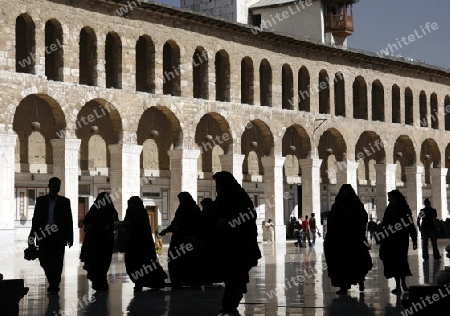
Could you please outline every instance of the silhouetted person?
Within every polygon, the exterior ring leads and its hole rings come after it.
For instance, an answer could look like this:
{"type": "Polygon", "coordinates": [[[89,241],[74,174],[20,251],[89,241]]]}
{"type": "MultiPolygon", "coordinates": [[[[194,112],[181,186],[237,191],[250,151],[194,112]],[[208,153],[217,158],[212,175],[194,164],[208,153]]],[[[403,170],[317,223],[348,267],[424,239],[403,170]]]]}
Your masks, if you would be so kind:
{"type": "Polygon", "coordinates": [[[274,225],[272,221],[272,219],[269,219],[267,223],[265,225],[266,229],[268,230],[269,238],[268,242],[271,243],[275,242],[274,241],[275,236],[274,225]]]}
{"type": "Polygon", "coordinates": [[[359,284],[359,291],[364,291],[364,279],[367,274],[372,268],[372,262],[367,244],[367,240],[365,235],[368,216],[364,206],[350,184],[343,184],[336,197],[330,213],[328,217],[327,232],[324,243],[324,248],[328,270],[328,275],[333,286],[340,287],[336,294],[346,294],[352,284],[359,284]]]}
{"type": "Polygon", "coordinates": [[[243,298],[243,294],[247,292],[247,284],[249,281],[249,270],[256,265],[261,256],[257,241],[257,228],[256,224],[257,214],[251,200],[245,191],[230,172],[224,171],[214,173],[213,177],[216,182],[217,197],[214,203],[214,209],[219,219],[219,236],[217,245],[221,250],[220,269],[223,273],[225,288],[222,300],[222,313],[237,312],[237,308],[241,299],[243,298]]]}
{"type": "Polygon", "coordinates": [[[39,248],[39,259],[41,267],[43,268],[49,284],[47,291],[53,294],[59,292],[66,244],[70,248],[73,244],[73,223],[70,202],[68,198],[58,195],[61,184],[61,179],[54,177],[49,180],[48,186],[49,190],[48,194],[37,198],[35,206],[31,229],[28,240],[29,244],[36,243],[39,248]]]}
{"type": "Polygon", "coordinates": [[[404,278],[412,275],[409,267],[408,260],[409,237],[411,237],[413,244],[413,249],[417,249],[417,232],[412,217],[412,213],[404,196],[397,190],[393,190],[388,193],[388,199],[389,203],[385,211],[383,219],[381,223],[381,229],[376,233],[381,241],[379,256],[384,265],[384,276],[388,279],[394,277],[396,282],[396,288],[391,292],[394,294],[401,293],[401,287],[405,291],[409,291],[404,278]]]}
{"type": "Polygon", "coordinates": [[[422,257],[426,262],[429,258],[428,247],[428,241],[431,240],[431,244],[433,249],[433,256],[435,260],[440,260],[441,256],[437,244],[437,213],[436,209],[432,208],[430,201],[427,197],[424,201],[425,208],[420,211],[417,221],[417,225],[421,233],[422,239],[422,257]]]}
{"type": "Polygon", "coordinates": [[[134,196],[128,200],[128,206],[124,220],[129,236],[129,243],[125,251],[125,260],[126,270],[131,279],[135,284],[134,291],[140,291],[145,287],[159,289],[165,287],[165,280],[167,275],[159,264],[157,257],[150,224],[147,212],[140,197],[134,196]]]}
{"type": "Polygon", "coordinates": [[[109,287],[107,279],[107,274],[111,263],[114,245],[114,223],[119,221],[118,214],[108,193],[102,191],[98,196],[84,219],[84,225],[85,235],[80,255],[80,259],[84,264],[83,268],[87,271],[87,278],[91,280],[93,289],[97,291],[108,291],[109,287]]]}
{"type": "Polygon", "coordinates": [[[309,221],[309,227],[313,237],[312,240],[312,246],[315,246],[316,239],[317,237],[317,233],[320,233],[317,227],[315,215],[315,213],[311,213],[311,217],[309,221]]]}
{"type": "Polygon", "coordinates": [[[369,238],[372,243],[374,236],[374,235],[378,228],[378,226],[376,222],[375,222],[373,218],[372,217],[367,225],[367,230],[369,233],[369,238]]]}
{"type": "Polygon", "coordinates": [[[163,236],[168,232],[172,233],[171,239],[168,251],[168,264],[170,280],[173,287],[191,286],[194,287],[201,284],[201,270],[199,265],[201,252],[197,251],[201,247],[199,238],[200,234],[200,209],[192,197],[189,192],[180,192],[178,198],[180,203],[177,209],[174,217],[170,225],[159,233],[163,236]]]}
{"type": "Polygon", "coordinates": [[[309,223],[308,218],[309,218],[307,214],[302,222],[302,229],[303,241],[306,248],[306,240],[307,238],[308,242],[309,247],[312,247],[312,244],[310,238],[309,223]]]}

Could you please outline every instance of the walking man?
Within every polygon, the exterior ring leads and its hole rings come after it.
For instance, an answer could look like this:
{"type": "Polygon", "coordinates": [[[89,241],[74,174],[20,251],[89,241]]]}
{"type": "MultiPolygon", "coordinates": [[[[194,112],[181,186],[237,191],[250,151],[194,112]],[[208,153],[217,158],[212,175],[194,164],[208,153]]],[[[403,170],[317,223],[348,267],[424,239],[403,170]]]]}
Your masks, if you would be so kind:
{"type": "Polygon", "coordinates": [[[436,209],[432,208],[430,201],[427,197],[424,201],[425,208],[421,210],[418,217],[417,224],[422,236],[422,257],[426,262],[429,258],[428,247],[428,241],[430,238],[432,244],[433,252],[433,256],[435,260],[440,260],[441,258],[437,244],[437,213],[436,209]]]}
{"type": "Polygon", "coordinates": [[[316,213],[311,213],[311,217],[309,221],[309,227],[312,234],[312,246],[315,246],[316,238],[317,233],[321,233],[318,230],[316,223],[315,214],[316,213]]]}
{"type": "MultiPolygon", "coordinates": [[[[303,241],[306,244],[306,240],[307,238],[308,242],[309,247],[312,247],[312,244],[310,239],[309,226],[308,215],[305,215],[305,220],[302,221],[302,225],[303,241]]],[[[306,246],[305,244],[305,248],[306,246]]]]}
{"type": "Polygon", "coordinates": [[[73,244],[73,222],[70,204],[70,200],[58,194],[61,184],[61,179],[54,177],[49,180],[48,186],[49,190],[49,194],[37,198],[32,221],[32,226],[28,240],[28,244],[36,244],[39,248],[39,259],[41,267],[43,268],[49,284],[47,291],[50,294],[57,294],[61,288],[59,288],[62,272],[66,244],[70,248],[73,244]]]}

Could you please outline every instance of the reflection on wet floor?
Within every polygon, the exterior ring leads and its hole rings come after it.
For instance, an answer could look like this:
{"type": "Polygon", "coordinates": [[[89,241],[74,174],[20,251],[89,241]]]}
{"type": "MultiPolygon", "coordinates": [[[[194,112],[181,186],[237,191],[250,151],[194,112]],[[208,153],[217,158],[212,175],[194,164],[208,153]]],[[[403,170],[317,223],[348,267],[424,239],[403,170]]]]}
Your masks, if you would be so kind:
{"type": "MultiPolygon", "coordinates": [[[[359,315],[401,315],[401,300],[407,297],[407,292],[397,296],[390,293],[395,281],[384,279],[382,263],[378,260],[378,246],[374,246],[371,252],[375,268],[366,277],[366,289],[364,293],[360,293],[357,286],[352,287],[348,296],[337,296],[328,278],[322,244],[318,242],[315,248],[296,248],[290,240],[286,245],[268,244],[260,244],[263,254],[259,265],[251,271],[251,282],[248,287],[248,292],[239,306],[240,315],[340,316],[359,315]]],[[[113,263],[109,272],[110,292],[106,294],[97,294],[92,290],[78,259],[79,249],[72,249],[66,251],[65,267],[61,289],[59,296],[47,296],[46,291],[45,276],[37,261],[30,262],[22,260],[22,252],[18,249],[14,257],[4,258],[0,261],[0,269],[6,278],[24,278],[26,286],[30,288],[29,294],[20,302],[20,315],[32,316],[79,315],[109,315],[113,316],[126,315],[167,315],[171,316],[180,315],[186,316],[219,315],[222,285],[215,285],[194,289],[166,289],[158,291],[149,290],[138,293],[133,293],[133,285],[126,274],[122,255],[114,255],[113,263]]],[[[409,285],[435,282],[436,273],[450,263],[448,257],[437,262],[430,260],[424,263],[421,257],[420,246],[418,250],[410,252],[409,261],[414,276],[407,279],[409,285]]],[[[439,250],[443,253],[445,245],[450,244],[450,240],[439,240],[439,250]]],[[[165,260],[161,260],[166,270],[165,260]]]]}

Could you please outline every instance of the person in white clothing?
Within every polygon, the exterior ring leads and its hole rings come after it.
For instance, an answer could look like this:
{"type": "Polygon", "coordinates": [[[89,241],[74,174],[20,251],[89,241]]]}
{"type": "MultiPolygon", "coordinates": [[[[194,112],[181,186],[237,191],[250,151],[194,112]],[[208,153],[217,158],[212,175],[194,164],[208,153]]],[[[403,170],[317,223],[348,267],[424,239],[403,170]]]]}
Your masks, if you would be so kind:
{"type": "Polygon", "coordinates": [[[269,234],[269,243],[273,243],[274,241],[274,225],[271,219],[270,218],[266,224],[266,229],[268,230],[269,234]]]}

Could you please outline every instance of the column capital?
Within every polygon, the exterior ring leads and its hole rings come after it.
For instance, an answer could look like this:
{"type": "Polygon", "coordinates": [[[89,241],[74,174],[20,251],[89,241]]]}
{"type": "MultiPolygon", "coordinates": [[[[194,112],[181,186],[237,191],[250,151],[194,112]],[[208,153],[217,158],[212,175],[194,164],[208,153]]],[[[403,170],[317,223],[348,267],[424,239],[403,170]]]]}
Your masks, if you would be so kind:
{"type": "Polygon", "coordinates": [[[81,143],[81,139],[75,138],[61,138],[57,139],[52,139],[50,140],[51,144],[54,149],[61,148],[63,148],[67,150],[74,150],[78,151],[80,147],[81,143]]]}
{"type": "Polygon", "coordinates": [[[132,144],[128,144],[120,143],[118,144],[114,144],[108,145],[109,151],[110,149],[111,154],[123,153],[140,155],[142,151],[143,147],[142,145],[132,144]]]}
{"type": "Polygon", "coordinates": [[[447,176],[448,168],[431,168],[430,171],[431,174],[438,176],[443,176],[443,177],[447,176]]]}
{"type": "Polygon", "coordinates": [[[412,174],[416,173],[417,174],[422,174],[424,171],[424,167],[422,166],[406,166],[405,169],[405,173],[412,174]]]}
{"type": "Polygon", "coordinates": [[[396,168],[396,164],[392,164],[386,163],[385,164],[381,163],[378,163],[374,165],[376,172],[395,172],[396,168]]]}
{"type": "Polygon", "coordinates": [[[308,158],[304,159],[299,159],[299,163],[302,170],[308,170],[314,168],[320,168],[323,160],[322,159],[314,158],[308,158]]]}
{"type": "Polygon", "coordinates": [[[168,154],[171,160],[174,159],[198,159],[198,158],[200,155],[200,150],[196,149],[173,149],[175,150],[170,150],[169,149],[168,154]]]}
{"type": "Polygon", "coordinates": [[[15,147],[17,138],[18,136],[15,134],[14,133],[10,134],[0,133],[0,147],[15,147]]]}
{"type": "Polygon", "coordinates": [[[283,167],[285,159],[285,157],[279,156],[264,156],[261,158],[261,162],[262,162],[264,168],[270,168],[283,167]]]}

